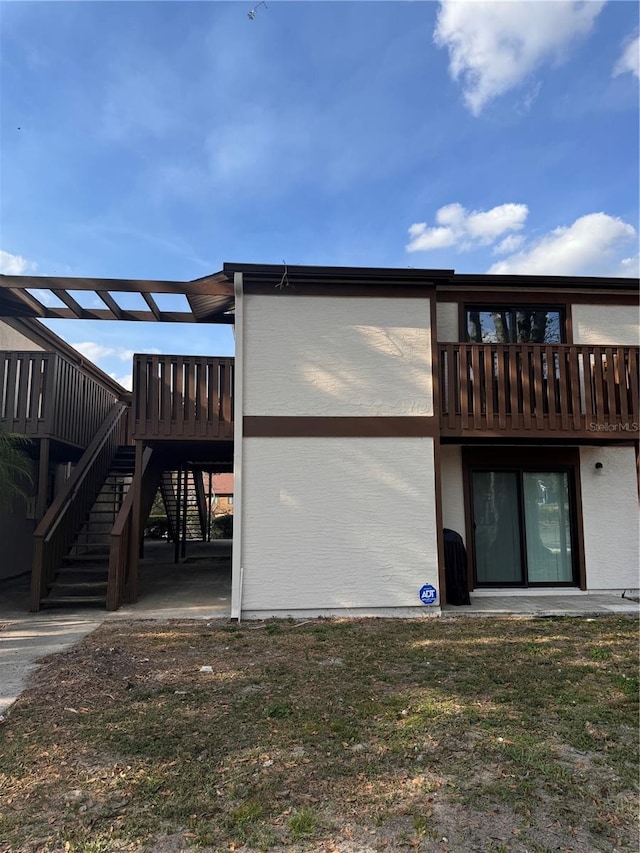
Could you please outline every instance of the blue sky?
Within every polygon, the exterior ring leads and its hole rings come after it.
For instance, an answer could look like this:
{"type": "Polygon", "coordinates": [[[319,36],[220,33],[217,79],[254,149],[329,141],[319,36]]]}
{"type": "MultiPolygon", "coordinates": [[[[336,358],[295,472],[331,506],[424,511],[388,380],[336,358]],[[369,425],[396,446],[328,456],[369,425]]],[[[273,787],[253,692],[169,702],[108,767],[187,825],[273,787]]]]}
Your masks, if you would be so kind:
{"type": "MultiPolygon", "coordinates": [[[[634,2],[535,2],[418,2],[293,2],[270,0],[247,17],[255,2],[5,2],[1,4],[0,259],[4,273],[190,280],[219,270],[225,261],[444,268],[465,272],[638,275],[638,5],[634,2]]],[[[50,327],[119,379],[128,376],[131,351],[232,354],[231,330],[217,327],[56,321],[50,327]]]]}

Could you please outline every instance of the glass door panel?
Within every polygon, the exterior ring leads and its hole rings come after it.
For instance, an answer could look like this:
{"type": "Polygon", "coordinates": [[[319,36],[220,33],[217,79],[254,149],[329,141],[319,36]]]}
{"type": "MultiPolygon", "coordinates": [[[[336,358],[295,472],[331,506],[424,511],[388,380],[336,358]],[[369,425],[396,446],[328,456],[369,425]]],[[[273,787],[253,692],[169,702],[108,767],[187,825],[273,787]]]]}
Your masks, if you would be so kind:
{"type": "Polygon", "coordinates": [[[528,583],[532,584],[545,583],[571,583],[573,579],[571,544],[571,530],[569,506],[569,491],[568,476],[566,472],[543,473],[531,473],[523,472],[523,485],[528,583]]]}
{"type": "Polygon", "coordinates": [[[472,476],[476,577],[479,584],[519,584],[523,583],[519,489],[519,474],[513,471],[473,471],[472,476]]]}

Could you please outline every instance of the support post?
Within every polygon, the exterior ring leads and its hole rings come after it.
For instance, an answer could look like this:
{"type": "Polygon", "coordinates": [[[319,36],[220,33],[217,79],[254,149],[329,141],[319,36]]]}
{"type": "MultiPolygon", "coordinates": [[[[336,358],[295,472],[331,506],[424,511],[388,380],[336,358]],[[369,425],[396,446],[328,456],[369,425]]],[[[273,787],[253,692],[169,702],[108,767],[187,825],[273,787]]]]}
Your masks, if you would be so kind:
{"type": "Polygon", "coordinates": [[[181,558],[184,559],[186,555],[187,522],[188,500],[188,485],[189,471],[187,466],[185,466],[184,471],[183,505],[182,510],[182,524],[181,547],[181,558]]]}
{"type": "Polygon", "coordinates": [[[141,536],[142,536],[141,523],[142,485],[143,457],[144,446],[142,440],[137,440],[135,447],[135,472],[132,486],[135,490],[134,495],[134,503],[132,517],[130,548],[129,554],[128,593],[127,598],[129,602],[137,601],[138,583],[138,566],[141,536]]]}
{"type": "Polygon", "coordinates": [[[235,322],[234,326],[235,342],[234,385],[234,507],[232,557],[232,589],[231,618],[240,621],[242,613],[242,589],[243,585],[242,544],[243,486],[242,456],[243,448],[243,419],[244,411],[243,398],[244,376],[244,321],[243,278],[242,273],[236,272],[234,276],[235,308],[235,322]]]}
{"type": "Polygon", "coordinates": [[[174,533],[174,562],[175,564],[179,563],[180,555],[181,520],[180,508],[181,504],[182,473],[182,469],[180,466],[177,471],[176,498],[175,524],[174,533]]]}
{"type": "Polygon", "coordinates": [[[44,438],[40,441],[39,454],[39,464],[37,493],[35,509],[35,516],[36,522],[39,522],[43,517],[47,507],[49,470],[50,452],[50,439],[44,438]]]}

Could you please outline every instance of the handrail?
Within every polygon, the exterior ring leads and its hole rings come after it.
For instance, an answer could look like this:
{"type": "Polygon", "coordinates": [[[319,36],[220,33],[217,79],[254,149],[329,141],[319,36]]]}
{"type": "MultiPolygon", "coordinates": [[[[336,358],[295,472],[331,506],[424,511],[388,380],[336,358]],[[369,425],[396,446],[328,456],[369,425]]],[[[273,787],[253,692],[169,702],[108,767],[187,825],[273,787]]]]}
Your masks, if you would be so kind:
{"type": "Polygon", "coordinates": [[[136,470],[134,477],[125,497],[112,529],[110,540],[107,594],[107,610],[115,610],[121,602],[127,568],[130,572],[129,558],[132,553],[132,531],[133,513],[137,503],[137,497],[141,489],[145,474],[153,455],[153,449],[145,448],[142,455],[141,471],[136,470]]]}
{"type": "Polygon", "coordinates": [[[60,493],[45,513],[34,534],[34,554],[31,589],[31,610],[38,610],[46,587],[72,543],[95,500],[107,476],[118,447],[125,437],[127,414],[127,405],[120,402],[113,405],[107,417],[80,459],[71,476],[60,493]]]}

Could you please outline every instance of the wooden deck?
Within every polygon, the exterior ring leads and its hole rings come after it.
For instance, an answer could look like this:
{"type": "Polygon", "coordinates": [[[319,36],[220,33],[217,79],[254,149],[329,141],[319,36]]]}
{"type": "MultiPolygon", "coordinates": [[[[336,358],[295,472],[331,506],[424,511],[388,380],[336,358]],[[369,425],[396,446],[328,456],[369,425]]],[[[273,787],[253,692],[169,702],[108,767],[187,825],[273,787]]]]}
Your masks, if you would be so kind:
{"type": "Polygon", "coordinates": [[[165,440],[169,441],[233,440],[233,409],[234,359],[202,356],[135,355],[133,374],[133,439],[138,440],[154,441],[165,440]]]}
{"type": "Polygon", "coordinates": [[[440,345],[441,433],[443,437],[508,437],[637,439],[640,418],[638,369],[640,348],[627,346],[617,347],[574,345],[516,345],[451,343],[440,345]]]}
{"type": "Polygon", "coordinates": [[[87,447],[117,399],[114,392],[67,359],[56,353],[40,351],[0,351],[0,422],[8,431],[22,434],[35,439],[51,439],[81,448],[87,447]]]}

